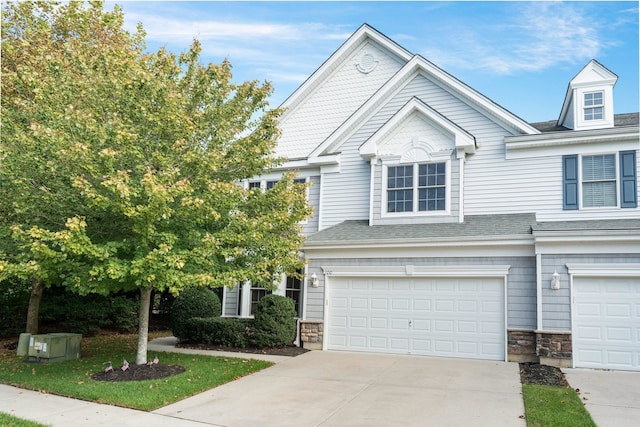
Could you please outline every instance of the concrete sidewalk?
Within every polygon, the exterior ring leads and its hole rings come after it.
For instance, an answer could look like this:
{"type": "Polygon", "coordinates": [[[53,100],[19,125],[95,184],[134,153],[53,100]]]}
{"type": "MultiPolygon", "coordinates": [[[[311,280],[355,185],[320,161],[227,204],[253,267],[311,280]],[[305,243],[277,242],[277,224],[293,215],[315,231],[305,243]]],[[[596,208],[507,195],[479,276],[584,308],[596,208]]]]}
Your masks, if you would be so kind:
{"type": "Polygon", "coordinates": [[[634,426],[640,424],[640,372],[620,371],[608,371],[577,368],[573,369],[562,369],[571,387],[579,390],[579,394],[586,408],[591,415],[598,427],[611,427],[634,426]]]}

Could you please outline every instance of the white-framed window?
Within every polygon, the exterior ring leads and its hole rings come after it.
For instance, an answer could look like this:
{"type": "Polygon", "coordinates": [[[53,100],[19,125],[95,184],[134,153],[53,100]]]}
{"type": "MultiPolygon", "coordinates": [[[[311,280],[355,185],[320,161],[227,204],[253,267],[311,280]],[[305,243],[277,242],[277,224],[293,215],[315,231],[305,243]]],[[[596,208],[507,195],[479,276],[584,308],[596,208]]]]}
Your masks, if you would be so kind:
{"type": "Polygon", "coordinates": [[[251,285],[250,304],[250,310],[249,315],[254,316],[256,312],[256,308],[258,303],[263,297],[272,293],[272,292],[262,287],[255,286],[251,285]]]}
{"type": "Polygon", "coordinates": [[[447,210],[447,204],[448,162],[431,162],[429,163],[417,163],[406,165],[388,166],[386,177],[386,213],[418,213],[443,212],[447,210]]]}
{"type": "Polygon", "coordinates": [[[598,91],[596,92],[590,92],[584,93],[584,121],[604,120],[604,91],[598,91]]]}
{"type": "Polygon", "coordinates": [[[296,312],[298,318],[302,318],[302,293],[303,285],[304,269],[302,269],[297,272],[301,277],[291,276],[287,275],[285,281],[285,296],[291,298],[294,302],[296,312]]]}
{"type": "Polygon", "coordinates": [[[581,160],[582,198],[582,203],[583,207],[599,207],[618,206],[617,190],[618,186],[617,179],[616,154],[601,154],[597,155],[582,156],[581,160]]]}

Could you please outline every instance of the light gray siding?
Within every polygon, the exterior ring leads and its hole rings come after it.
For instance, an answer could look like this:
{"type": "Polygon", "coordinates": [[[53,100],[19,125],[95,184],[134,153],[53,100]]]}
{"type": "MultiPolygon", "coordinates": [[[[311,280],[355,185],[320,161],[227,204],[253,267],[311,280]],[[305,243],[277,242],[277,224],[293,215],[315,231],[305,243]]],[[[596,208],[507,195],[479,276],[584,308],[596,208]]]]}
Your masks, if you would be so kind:
{"type": "Polygon", "coordinates": [[[567,263],[595,264],[600,263],[635,263],[640,262],[640,254],[632,254],[582,255],[554,255],[541,255],[542,309],[542,329],[553,331],[571,331],[571,298],[569,284],[570,279],[566,266],[567,263]],[[560,273],[561,285],[560,290],[554,290],[550,289],[550,284],[554,271],[560,273]]]}
{"type": "MultiPolygon", "coordinates": [[[[535,257],[498,257],[494,258],[476,257],[466,257],[464,258],[398,258],[376,259],[333,259],[309,260],[309,274],[316,273],[320,279],[320,287],[310,290],[315,293],[323,294],[324,286],[324,279],[322,273],[322,266],[330,265],[335,266],[349,265],[360,266],[378,266],[383,265],[392,266],[405,265],[409,264],[419,266],[450,266],[453,272],[456,265],[510,265],[511,268],[507,277],[507,327],[517,329],[536,329],[536,286],[535,257]]],[[[307,320],[323,320],[324,298],[310,298],[307,302],[307,320]]]]}
{"type": "MultiPolygon", "coordinates": [[[[328,227],[349,219],[369,219],[370,175],[370,167],[360,155],[358,149],[365,142],[403,106],[413,97],[417,97],[451,121],[474,136],[479,146],[479,152],[485,149],[489,158],[497,152],[502,160],[504,159],[503,137],[509,133],[503,128],[460,99],[422,75],[418,75],[383,106],[346,141],[337,149],[341,154],[340,172],[323,174],[323,199],[321,229],[328,227]]],[[[470,165],[478,154],[467,157],[470,165]]],[[[465,178],[465,192],[469,179],[465,178]]],[[[379,191],[376,197],[380,197],[379,191]]]]}

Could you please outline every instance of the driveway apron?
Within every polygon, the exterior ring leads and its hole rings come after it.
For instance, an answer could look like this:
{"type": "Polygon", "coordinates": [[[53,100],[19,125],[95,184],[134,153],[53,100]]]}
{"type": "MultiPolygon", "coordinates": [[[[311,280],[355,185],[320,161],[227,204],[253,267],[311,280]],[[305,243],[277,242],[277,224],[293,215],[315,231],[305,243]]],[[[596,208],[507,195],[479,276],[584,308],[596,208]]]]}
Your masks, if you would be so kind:
{"type": "Polygon", "coordinates": [[[640,372],[620,371],[610,371],[590,369],[563,369],[567,380],[573,389],[577,389],[585,406],[598,427],[615,427],[640,425],[640,372]]]}
{"type": "Polygon", "coordinates": [[[340,352],[313,351],[277,364],[272,367],[157,410],[155,414],[229,427],[260,426],[452,426],[525,426],[518,364],[512,363],[472,360],[340,352]]]}

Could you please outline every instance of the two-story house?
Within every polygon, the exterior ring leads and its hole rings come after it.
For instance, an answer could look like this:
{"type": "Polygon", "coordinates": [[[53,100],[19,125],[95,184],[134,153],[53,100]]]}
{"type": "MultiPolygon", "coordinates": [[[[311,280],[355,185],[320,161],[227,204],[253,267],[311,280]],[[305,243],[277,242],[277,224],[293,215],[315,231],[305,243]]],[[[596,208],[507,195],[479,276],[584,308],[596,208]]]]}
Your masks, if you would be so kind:
{"type": "MultiPolygon", "coordinates": [[[[303,226],[307,239],[302,252],[307,262],[303,280],[285,277],[278,292],[295,299],[300,320],[299,342],[307,348],[505,360],[537,360],[554,365],[640,370],[640,214],[637,183],[640,140],[637,113],[615,115],[612,106],[617,76],[593,59],[570,81],[558,120],[529,124],[419,55],[414,55],[369,26],[363,25],[285,101],[277,154],[289,159],[281,169],[245,184],[268,189],[284,170],[298,170],[299,179],[312,183],[307,195],[316,212],[303,226]]],[[[245,284],[224,291],[224,316],[251,316],[256,302],[268,291],[245,284]]]]}

